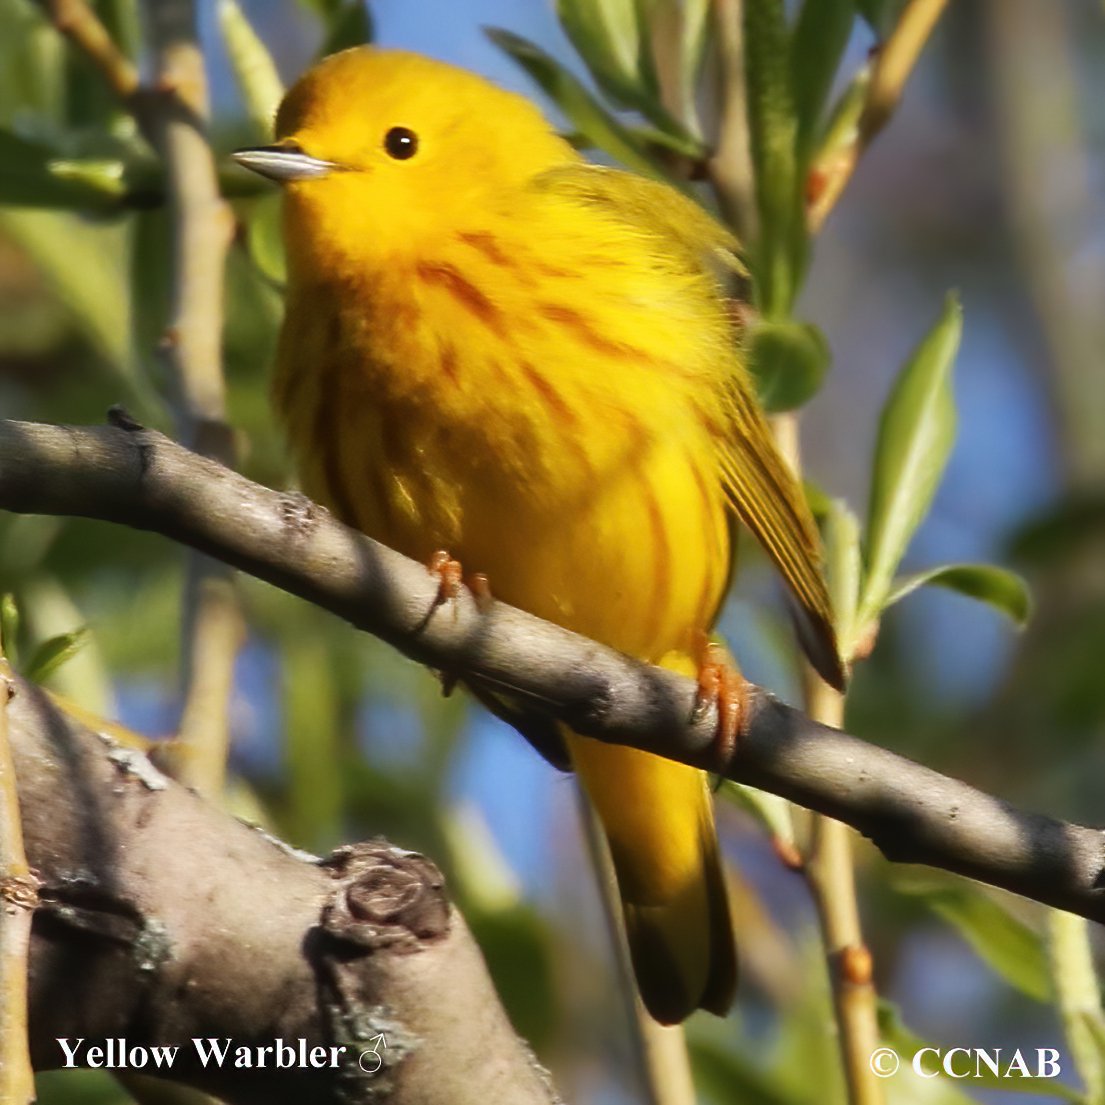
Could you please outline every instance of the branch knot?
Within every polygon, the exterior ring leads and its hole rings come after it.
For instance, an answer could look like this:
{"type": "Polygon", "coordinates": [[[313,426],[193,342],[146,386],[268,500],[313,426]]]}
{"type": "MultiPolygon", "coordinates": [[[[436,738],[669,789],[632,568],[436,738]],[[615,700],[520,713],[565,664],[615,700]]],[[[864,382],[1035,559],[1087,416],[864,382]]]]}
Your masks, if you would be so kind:
{"type": "Polygon", "coordinates": [[[396,848],[381,839],[338,849],[322,864],[340,884],[324,909],[323,926],[325,931],[344,940],[372,949],[385,947],[403,952],[420,950],[424,942],[437,940],[448,933],[450,922],[450,905],[444,891],[444,880],[438,868],[422,855],[396,848]]]}

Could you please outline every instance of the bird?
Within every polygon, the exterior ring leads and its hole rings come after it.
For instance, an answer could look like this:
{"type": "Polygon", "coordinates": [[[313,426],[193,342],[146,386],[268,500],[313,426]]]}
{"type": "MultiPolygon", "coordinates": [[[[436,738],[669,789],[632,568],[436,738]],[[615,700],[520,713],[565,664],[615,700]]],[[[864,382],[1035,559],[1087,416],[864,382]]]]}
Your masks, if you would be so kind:
{"type": "MultiPolygon", "coordinates": [[[[494,597],[638,658],[693,676],[705,670],[702,648],[729,587],[738,524],[758,538],[789,588],[810,660],[830,683],[843,684],[817,530],[799,483],[780,456],[745,364],[730,295],[733,273],[741,271],[740,245],[704,208],[670,184],[587,162],[528,99],[461,68],[411,52],[366,45],[324,57],[289,89],[276,112],[273,143],[235,152],[237,162],[281,185],[288,282],[271,392],[305,490],[351,526],[419,561],[485,574],[494,597]]],[[[698,1008],[727,1015],[739,972],[707,773],[651,754],[564,732],[570,760],[605,829],[639,993],[651,1017],[676,1025],[698,1008]]]]}

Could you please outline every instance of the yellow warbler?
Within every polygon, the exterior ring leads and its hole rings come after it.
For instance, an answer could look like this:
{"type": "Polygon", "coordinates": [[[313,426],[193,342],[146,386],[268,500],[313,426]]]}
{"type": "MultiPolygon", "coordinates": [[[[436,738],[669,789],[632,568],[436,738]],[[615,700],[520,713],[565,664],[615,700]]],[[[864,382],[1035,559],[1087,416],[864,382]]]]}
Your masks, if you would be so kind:
{"type": "MultiPolygon", "coordinates": [[[[813,524],[800,490],[775,448],[741,361],[723,286],[737,243],[694,203],[663,184],[586,164],[527,101],[464,71],[409,53],[360,46],[327,58],[300,79],[278,109],[275,145],[236,154],[243,165],[284,184],[288,287],[274,391],[306,488],[351,525],[423,562],[445,549],[472,572],[486,573],[496,597],[638,657],[692,673],[694,641],[712,626],[730,577],[733,518],[742,520],[764,544],[804,611],[812,659],[834,683],[841,679],[813,524]]],[[[605,826],[615,866],[635,970],[645,1005],[660,1022],[678,1023],[697,1007],[725,1014],[735,986],[736,959],[707,781],[702,772],[646,754],[566,734],[571,758],[605,826]]]]}

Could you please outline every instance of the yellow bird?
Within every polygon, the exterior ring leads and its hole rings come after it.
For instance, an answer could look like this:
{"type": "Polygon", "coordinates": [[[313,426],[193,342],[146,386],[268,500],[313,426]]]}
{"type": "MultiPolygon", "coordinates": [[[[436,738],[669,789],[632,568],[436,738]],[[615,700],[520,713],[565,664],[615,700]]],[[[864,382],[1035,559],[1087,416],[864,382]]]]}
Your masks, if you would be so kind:
{"type": "MultiPolygon", "coordinates": [[[[842,681],[814,523],[756,403],[726,299],[726,275],[736,264],[734,239],[691,201],[666,185],[586,163],[529,102],[463,70],[410,53],[360,46],[325,59],[299,80],[278,108],[275,145],[236,153],[239,163],[283,184],[288,283],[273,395],[295,452],[304,487],[349,524],[424,563],[445,549],[471,572],[486,573],[496,597],[645,660],[695,674],[695,641],[711,628],[730,579],[735,518],[760,539],[798,601],[813,662],[834,683],[842,681]]],[[[571,760],[602,820],[613,856],[633,962],[643,1000],[657,1021],[677,1024],[698,1006],[724,1015],[736,985],[736,956],[707,780],[702,771],[567,733],[571,760]]]]}

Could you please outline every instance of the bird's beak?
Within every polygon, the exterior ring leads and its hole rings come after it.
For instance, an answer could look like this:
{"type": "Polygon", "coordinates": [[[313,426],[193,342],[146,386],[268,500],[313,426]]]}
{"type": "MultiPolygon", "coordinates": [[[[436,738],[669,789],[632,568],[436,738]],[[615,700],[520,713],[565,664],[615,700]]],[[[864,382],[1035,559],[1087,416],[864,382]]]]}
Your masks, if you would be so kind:
{"type": "Polygon", "coordinates": [[[285,146],[265,146],[234,151],[231,156],[237,163],[250,170],[279,183],[284,183],[323,178],[342,167],[338,164],[315,158],[296,148],[285,146]]]}

